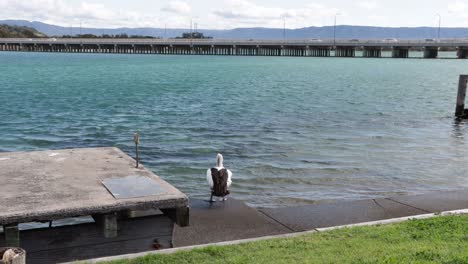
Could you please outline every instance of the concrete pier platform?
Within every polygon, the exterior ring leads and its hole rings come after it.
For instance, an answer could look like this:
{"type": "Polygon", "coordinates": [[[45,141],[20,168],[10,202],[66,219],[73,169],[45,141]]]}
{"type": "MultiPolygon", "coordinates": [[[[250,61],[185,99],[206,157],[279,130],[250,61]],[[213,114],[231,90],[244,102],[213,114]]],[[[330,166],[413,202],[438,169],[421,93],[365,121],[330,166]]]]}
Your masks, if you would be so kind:
{"type": "Polygon", "coordinates": [[[188,200],[187,196],[142,166],[135,168],[135,161],[117,148],[99,148],[95,149],[77,149],[50,151],[10,153],[0,153],[0,225],[37,221],[47,221],[77,216],[99,214],[127,210],[137,210],[184,207],[188,205],[188,200]],[[163,190],[160,195],[128,199],[116,199],[105,187],[101,182],[106,179],[124,178],[132,175],[139,175],[149,178],[161,186],[163,190]]]}
{"type": "Polygon", "coordinates": [[[169,218],[182,225],[186,225],[188,220],[188,197],[141,165],[137,169],[133,159],[116,148],[95,148],[93,149],[77,149],[31,152],[7,153],[0,153],[0,223],[3,227],[7,246],[16,246],[20,244],[18,232],[18,224],[30,222],[46,222],[71,217],[92,215],[103,229],[103,235],[107,237],[118,237],[118,214],[138,210],[159,209],[167,214],[169,218]],[[144,185],[131,183],[132,179],[142,180],[154,186],[153,190],[146,190],[144,185]],[[111,181],[121,193],[116,193],[109,189],[111,181]],[[124,192],[132,194],[137,196],[130,196],[124,192]],[[140,192],[145,195],[138,196],[140,192]]]}

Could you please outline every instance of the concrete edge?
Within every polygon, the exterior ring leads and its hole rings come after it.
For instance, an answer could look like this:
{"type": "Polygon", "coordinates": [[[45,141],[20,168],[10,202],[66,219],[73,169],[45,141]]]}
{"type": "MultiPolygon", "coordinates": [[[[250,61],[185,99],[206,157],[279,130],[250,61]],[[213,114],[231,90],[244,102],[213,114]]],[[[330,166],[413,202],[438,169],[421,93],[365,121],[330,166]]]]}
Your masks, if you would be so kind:
{"type": "Polygon", "coordinates": [[[63,264],[74,264],[81,263],[83,264],[104,262],[127,259],[132,259],[146,256],[150,255],[167,254],[172,254],[181,251],[188,251],[196,249],[204,248],[212,246],[225,246],[241,244],[258,241],[274,239],[279,238],[290,238],[312,233],[316,233],[318,232],[314,230],[302,232],[300,234],[296,233],[292,233],[280,235],[272,236],[268,236],[246,239],[229,241],[198,245],[167,249],[155,251],[150,251],[138,253],[107,257],[86,260],[70,262],[60,263],[63,264]]]}
{"type": "Polygon", "coordinates": [[[391,224],[395,224],[411,220],[427,219],[442,216],[459,215],[468,214],[468,209],[462,209],[460,210],[447,211],[439,213],[434,213],[419,215],[397,218],[375,221],[346,225],[324,228],[319,228],[307,231],[278,235],[238,240],[198,245],[176,248],[167,249],[156,251],[150,251],[138,253],[92,259],[79,261],[67,262],[61,264],[86,263],[91,263],[106,262],[125,259],[132,259],[150,255],[165,254],[170,254],[182,251],[189,251],[195,249],[205,248],[211,246],[222,246],[235,245],[259,241],[266,240],[284,238],[293,238],[313,233],[324,232],[340,229],[364,226],[386,225],[391,224]]]}
{"type": "Polygon", "coordinates": [[[370,222],[366,222],[354,224],[338,226],[325,228],[317,228],[316,230],[320,232],[324,232],[333,230],[338,229],[356,227],[362,226],[383,225],[400,223],[406,221],[411,220],[426,219],[441,216],[457,215],[468,214],[468,209],[461,209],[463,210],[445,211],[447,212],[436,213],[432,213],[405,217],[374,221],[370,222]]]}
{"type": "Polygon", "coordinates": [[[146,201],[144,200],[128,201],[123,200],[118,203],[107,205],[79,206],[49,210],[44,210],[33,213],[18,213],[16,212],[2,216],[0,219],[0,225],[5,225],[15,223],[44,222],[72,217],[85,216],[96,214],[103,214],[129,210],[147,210],[156,208],[159,209],[166,209],[182,207],[186,207],[190,204],[187,197],[184,193],[183,195],[175,194],[165,200],[157,201],[146,201]]]}

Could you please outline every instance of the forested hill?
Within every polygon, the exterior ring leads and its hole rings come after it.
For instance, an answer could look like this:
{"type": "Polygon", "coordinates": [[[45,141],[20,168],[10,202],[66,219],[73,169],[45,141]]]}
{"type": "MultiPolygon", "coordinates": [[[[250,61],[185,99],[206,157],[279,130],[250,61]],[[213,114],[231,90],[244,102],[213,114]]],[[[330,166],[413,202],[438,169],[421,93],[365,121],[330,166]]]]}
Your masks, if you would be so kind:
{"type": "Polygon", "coordinates": [[[34,38],[47,37],[46,35],[40,32],[35,29],[30,27],[20,26],[1,24],[0,25],[0,38],[34,38]]]}

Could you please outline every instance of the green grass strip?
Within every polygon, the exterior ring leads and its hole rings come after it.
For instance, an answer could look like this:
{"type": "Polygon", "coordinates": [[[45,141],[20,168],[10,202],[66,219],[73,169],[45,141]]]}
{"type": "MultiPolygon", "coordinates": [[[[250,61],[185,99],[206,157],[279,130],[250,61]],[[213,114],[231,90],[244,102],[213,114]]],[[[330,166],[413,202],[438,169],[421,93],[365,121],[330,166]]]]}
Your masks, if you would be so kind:
{"type": "Polygon", "coordinates": [[[448,216],[422,220],[412,220],[397,224],[348,228],[319,233],[315,233],[293,238],[267,240],[228,246],[214,246],[188,251],[182,251],[172,254],[150,255],[136,259],[107,262],[113,264],[131,264],[159,263],[163,264],[200,263],[302,263],[446,263],[454,264],[468,263],[468,215],[462,216],[448,216]]]}

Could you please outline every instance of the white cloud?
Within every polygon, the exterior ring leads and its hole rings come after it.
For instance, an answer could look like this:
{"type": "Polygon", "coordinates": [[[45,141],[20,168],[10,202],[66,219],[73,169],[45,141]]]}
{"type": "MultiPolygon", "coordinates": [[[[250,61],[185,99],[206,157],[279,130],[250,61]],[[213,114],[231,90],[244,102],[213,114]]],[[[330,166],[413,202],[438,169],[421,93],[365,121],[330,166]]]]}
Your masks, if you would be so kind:
{"type": "Polygon", "coordinates": [[[357,3],[358,5],[359,6],[365,9],[371,10],[376,9],[378,5],[377,2],[373,1],[362,1],[357,3]]]}
{"type": "Polygon", "coordinates": [[[421,1],[395,0],[391,3],[383,0],[358,0],[354,2],[343,0],[328,1],[310,0],[269,1],[263,0],[164,0],[156,1],[148,0],[120,1],[108,0],[104,1],[88,0],[0,0],[0,19],[19,19],[39,21],[64,26],[78,26],[81,21],[84,27],[100,27],[104,28],[127,27],[152,27],[189,28],[191,18],[198,24],[199,28],[212,29],[247,27],[271,27],[282,28],[284,17],[288,28],[297,28],[313,26],[333,25],[335,12],[340,14],[337,19],[337,24],[358,25],[401,26],[433,26],[437,21],[436,13],[440,13],[443,27],[466,27],[468,23],[468,0],[451,0],[447,1],[431,0],[421,1]]]}
{"type": "Polygon", "coordinates": [[[80,22],[85,27],[114,27],[129,26],[129,27],[154,25],[158,18],[153,16],[147,16],[130,11],[110,9],[102,4],[98,3],[83,1],[78,4],[74,5],[65,0],[31,0],[27,1],[7,0],[0,0],[0,19],[19,19],[32,20],[68,26],[73,25],[77,26],[80,22]]]}
{"type": "MultiPolygon", "coordinates": [[[[449,19],[450,18],[456,20],[458,22],[456,26],[460,26],[459,22],[462,25],[467,25],[468,23],[468,6],[467,2],[458,0],[454,2],[448,4],[449,19]]],[[[444,23],[447,18],[446,16],[442,16],[442,23],[444,23]]]]}
{"type": "Polygon", "coordinates": [[[271,8],[260,6],[245,0],[228,0],[230,1],[225,1],[226,7],[222,9],[213,11],[214,13],[221,17],[229,19],[270,19],[274,18],[279,19],[284,13],[283,9],[277,8],[271,8]]]}
{"type": "Polygon", "coordinates": [[[109,19],[114,17],[112,13],[106,9],[103,5],[85,2],[81,2],[79,6],[72,6],[61,0],[32,0],[28,1],[0,0],[0,2],[4,9],[0,11],[2,15],[7,14],[11,16],[19,15],[33,17],[31,18],[45,16],[53,18],[54,17],[72,17],[82,19],[109,19]]]}
{"type": "Polygon", "coordinates": [[[283,23],[283,17],[287,20],[288,27],[300,27],[306,25],[321,25],[323,20],[326,19],[330,20],[339,9],[324,6],[324,5],[313,3],[306,4],[303,8],[290,8],[268,7],[259,5],[247,0],[226,0],[224,3],[224,8],[215,10],[213,13],[217,16],[231,21],[231,25],[256,25],[280,27],[283,23]]]}
{"type": "Polygon", "coordinates": [[[466,10],[468,6],[464,1],[456,1],[451,3],[450,3],[448,7],[448,11],[454,13],[464,13],[466,10]]]}
{"type": "Polygon", "coordinates": [[[185,2],[179,1],[171,1],[165,6],[161,9],[162,11],[174,13],[179,14],[187,14],[191,13],[191,8],[189,4],[185,2]]]}
{"type": "Polygon", "coordinates": [[[368,16],[368,20],[373,22],[374,25],[383,24],[387,24],[387,22],[388,22],[386,17],[381,15],[373,14],[372,14],[368,16]]]}

